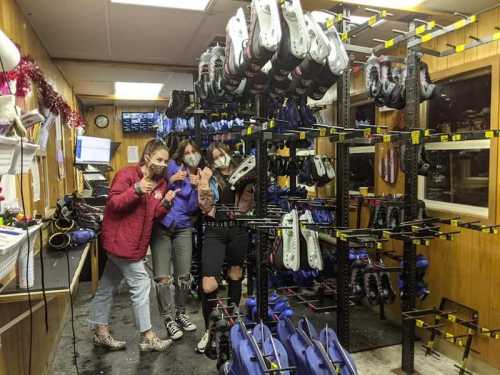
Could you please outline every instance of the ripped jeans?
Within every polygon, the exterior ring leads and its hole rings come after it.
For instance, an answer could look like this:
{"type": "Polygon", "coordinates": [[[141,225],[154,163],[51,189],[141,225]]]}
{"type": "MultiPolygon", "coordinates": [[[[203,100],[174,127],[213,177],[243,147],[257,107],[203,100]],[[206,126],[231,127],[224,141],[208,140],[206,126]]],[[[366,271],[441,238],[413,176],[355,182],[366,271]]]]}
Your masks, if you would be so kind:
{"type": "Polygon", "coordinates": [[[192,256],[192,242],[193,228],[188,228],[173,230],[168,229],[158,222],[153,230],[150,246],[152,255],[154,276],[160,310],[161,313],[164,318],[174,318],[175,314],[180,313],[185,313],[185,308],[191,287],[191,273],[190,275],[192,256]]]}

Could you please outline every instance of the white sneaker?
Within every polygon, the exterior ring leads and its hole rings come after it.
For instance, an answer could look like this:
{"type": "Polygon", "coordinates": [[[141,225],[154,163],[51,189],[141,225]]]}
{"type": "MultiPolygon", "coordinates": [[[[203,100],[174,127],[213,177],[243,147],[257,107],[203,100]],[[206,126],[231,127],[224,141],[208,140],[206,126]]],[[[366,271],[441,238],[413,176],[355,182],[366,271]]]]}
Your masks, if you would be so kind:
{"type": "Polygon", "coordinates": [[[175,321],[179,327],[183,330],[188,332],[195,331],[197,328],[195,324],[191,322],[191,321],[188,315],[180,313],[176,317],[175,321]]]}
{"type": "Polygon", "coordinates": [[[195,349],[196,352],[203,354],[205,351],[208,344],[209,338],[209,332],[207,329],[204,334],[198,343],[195,349]]]}
{"type": "Polygon", "coordinates": [[[169,318],[165,319],[165,324],[167,332],[168,335],[171,339],[176,340],[180,339],[183,335],[183,331],[182,330],[179,326],[176,321],[169,318]]]}

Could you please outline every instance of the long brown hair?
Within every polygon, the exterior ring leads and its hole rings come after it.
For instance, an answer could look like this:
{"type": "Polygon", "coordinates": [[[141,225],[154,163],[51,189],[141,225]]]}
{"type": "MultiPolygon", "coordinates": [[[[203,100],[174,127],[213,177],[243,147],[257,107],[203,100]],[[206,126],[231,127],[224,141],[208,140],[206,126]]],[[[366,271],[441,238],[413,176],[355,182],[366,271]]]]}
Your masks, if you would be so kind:
{"type": "Polygon", "coordinates": [[[143,166],[146,162],[146,156],[150,156],[154,154],[156,152],[160,150],[164,150],[169,151],[167,146],[162,140],[156,139],[150,139],[152,140],[148,141],[144,148],[139,164],[143,166]]]}
{"type": "Polygon", "coordinates": [[[189,139],[184,139],[186,140],[181,141],[177,147],[172,157],[172,159],[174,159],[178,165],[183,164],[184,153],[187,146],[190,145],[193,149],[193,150],[197,152],[201,155],[201,151],[199,147],[193,140],[189,139]]]}

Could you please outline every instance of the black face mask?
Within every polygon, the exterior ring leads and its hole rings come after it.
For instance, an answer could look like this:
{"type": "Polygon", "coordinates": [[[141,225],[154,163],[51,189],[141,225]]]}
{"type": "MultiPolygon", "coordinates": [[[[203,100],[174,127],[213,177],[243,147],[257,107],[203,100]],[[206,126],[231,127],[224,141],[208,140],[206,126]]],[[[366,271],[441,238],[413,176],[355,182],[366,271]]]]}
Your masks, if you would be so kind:
{"type": "Polygon", "coordinates": [[[160,178],[165,175],[166,167],[165,165],[158,164],[154,163],[150,163],[149,166],[149,170],[151,171],[152,175],[151,177],[156,178],[160,178]]]}

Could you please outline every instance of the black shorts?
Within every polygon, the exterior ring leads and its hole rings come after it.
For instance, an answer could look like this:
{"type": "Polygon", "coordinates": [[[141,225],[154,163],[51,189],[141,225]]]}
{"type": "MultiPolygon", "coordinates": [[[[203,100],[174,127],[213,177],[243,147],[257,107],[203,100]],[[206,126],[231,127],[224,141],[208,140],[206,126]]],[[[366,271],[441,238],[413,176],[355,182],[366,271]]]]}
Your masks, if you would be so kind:
{"type": "Polygon", "coordinates": [[[202,253],[202,276],[218,276],[221,272],[225,260],[229,266],[243,266],[247,252],[249,240],[249,235],[246,229],[239,227],[208,227],[204,233],[202,253]]]}

